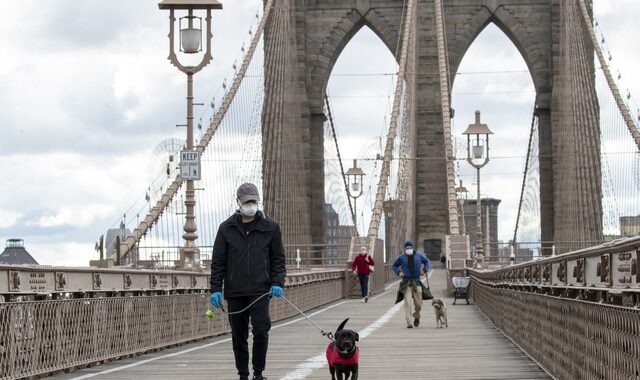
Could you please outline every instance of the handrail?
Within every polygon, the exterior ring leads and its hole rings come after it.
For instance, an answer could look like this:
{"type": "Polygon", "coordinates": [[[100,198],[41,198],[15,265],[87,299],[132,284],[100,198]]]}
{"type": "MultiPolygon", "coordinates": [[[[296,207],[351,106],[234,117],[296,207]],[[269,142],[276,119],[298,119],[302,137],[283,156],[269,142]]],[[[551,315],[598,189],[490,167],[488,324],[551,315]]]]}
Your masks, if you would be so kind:
{"type": "Polygon", "coordinates": [[[537,260],[518,264],[507,268],[498,269],[497,271],[506,270],[519,267],[524,267],[539,264],[557,263],[558,262],[599,256],[605,253],[614,253],[625,252],[629,250],[640,249],[640,236],[636,236],[632,237],[622,238],[599,245],[578,250],[554,256],[543,257],[537,260]]]}
{"type": "Polygon", "coordinates": [[[538,260],[508,266],[493,270],[479,270],[469,269],[468,272],[471,277],[489,286],[533,293],[543,293],[571,298],[578,298],[596,302],[603,302],[625,306],[640,307],[640,236],[619,239],[604,244],[538,260]]]}

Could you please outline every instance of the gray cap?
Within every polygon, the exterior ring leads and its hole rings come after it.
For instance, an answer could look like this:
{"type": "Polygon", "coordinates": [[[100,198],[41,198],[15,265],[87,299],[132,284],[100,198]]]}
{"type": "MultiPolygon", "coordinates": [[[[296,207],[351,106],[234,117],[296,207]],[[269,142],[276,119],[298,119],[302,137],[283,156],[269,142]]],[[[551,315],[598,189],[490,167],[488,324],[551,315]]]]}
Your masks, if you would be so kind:
{"type": "Polygon", "coordinates": [[[254,184],[250,183],[244,183],[238,187],[237,192],[237,197],[242,204],[250,200],[253,200],[259,203],[260,199],[259,193],[257,188],[254,184]]]}

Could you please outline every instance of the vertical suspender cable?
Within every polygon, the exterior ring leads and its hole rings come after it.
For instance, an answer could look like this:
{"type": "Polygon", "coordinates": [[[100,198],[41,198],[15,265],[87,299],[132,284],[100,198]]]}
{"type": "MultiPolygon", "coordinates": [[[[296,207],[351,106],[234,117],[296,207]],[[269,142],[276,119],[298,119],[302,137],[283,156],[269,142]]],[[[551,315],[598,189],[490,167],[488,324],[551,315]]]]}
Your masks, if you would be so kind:
{"type": "Polygon", "coordinates": [[[585,27],[591,39],[595,51],[605,76],[608,85],[615,99],[617,105],[624,118],[625,123],[635,142],[639,151],[640,149],[640,131],[634,121],[629,110],[622,97],[609,68],[601,47],[599,44],[592,25],[591,20],[585,0],[578,0],[581,10],[585,27]]]}
{"type": "Polygon", "coordinates": [[[398,75],[394,97],[394,101],[388,134],[387,137],[380,178],[377,189],[375,201],[368,232],[368,237],[371,245],[377,236],[382,216],[384,199],[389,178],[391,161],[393,157],[393,152],[394,144],[397,132],[398,119],[400,111],[400,106],[405,80],[406,65],[408,53],[409,37],[414,26],[413,15],[415,0],[409,0],[408,10],[406,14],[404,29],[402,36],[402,47],[400,55],[400,62],[398,75]]]}

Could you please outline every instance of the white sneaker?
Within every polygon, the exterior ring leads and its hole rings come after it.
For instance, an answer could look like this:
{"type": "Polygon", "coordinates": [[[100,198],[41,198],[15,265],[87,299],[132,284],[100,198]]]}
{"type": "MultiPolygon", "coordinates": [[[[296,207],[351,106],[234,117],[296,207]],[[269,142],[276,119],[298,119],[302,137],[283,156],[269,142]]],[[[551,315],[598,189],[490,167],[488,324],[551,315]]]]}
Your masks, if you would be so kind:
{"type": "Polygon", "coordinates": [[[361,302],[364,303],[366,302],[365,298],[362,298],[361,302]]]}

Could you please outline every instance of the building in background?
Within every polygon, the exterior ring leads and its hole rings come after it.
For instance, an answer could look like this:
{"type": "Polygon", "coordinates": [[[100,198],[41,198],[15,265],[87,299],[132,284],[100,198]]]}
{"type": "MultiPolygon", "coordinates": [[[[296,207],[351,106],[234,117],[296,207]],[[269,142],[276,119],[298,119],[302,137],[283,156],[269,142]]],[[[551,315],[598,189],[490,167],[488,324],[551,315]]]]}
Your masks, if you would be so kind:
{"type": "Polygon", "coordinates": [[[140,262],[138,246],[131,249],[125,260],[120,260],[124,262],[118,263],[118,252],[119,244],[125,240],[132,232],[122,224],[119,228],[113,228],[108,230],[105,235],[102,236],[96,244],[96,249],[100,256],[100,260],[91,260],[89,265],[101,267],[110,267],[114,265],[121,265],[125,266],[130,265],[136,265],[140,262]]]}
{"type": "MultiPolygon", "coordinates": [[[[482,233],[484,244],[484,257],[499,256],[498,231],[498,207],[501,202],[499,199],[485,198],[481,200],[481,213],[482,233]]],[[[475,247],[476,241],[476,236],[477,223],[476,219],[477,211],[476,206],[478,202],[474,199],[466,199],[464,202],[464,221],[466,232],[470,240],[470,247],[475,247]]]]}
{"type": "Polygon", "coordinates": [[[24,246],[24,239],[17,239],[6,239],[6,245],[4,250],[0,256],[0,264],[9,265],[39,265],[37,261],[28,253],[24,246]]]}
{"type": "Polygon", "coordinates": [[[348,253],[351,242],[351,238],[355,235],[355,227],[350,225],[341,225],[339,215],[335,210],[332,204],[326,203],[324,205],[324,219],[325,223],[324,230],[325,241],[327,245],[324,252],[325,260],[325,265],[336,265],[340,263],[340,260],[345,261],[348,253]]]}
{"type": "Polygon", "coordinates": [[[640,216],[621,216],[620,219],[620,229],[622,237],[628,237],[640,235],[640,216]]]}

